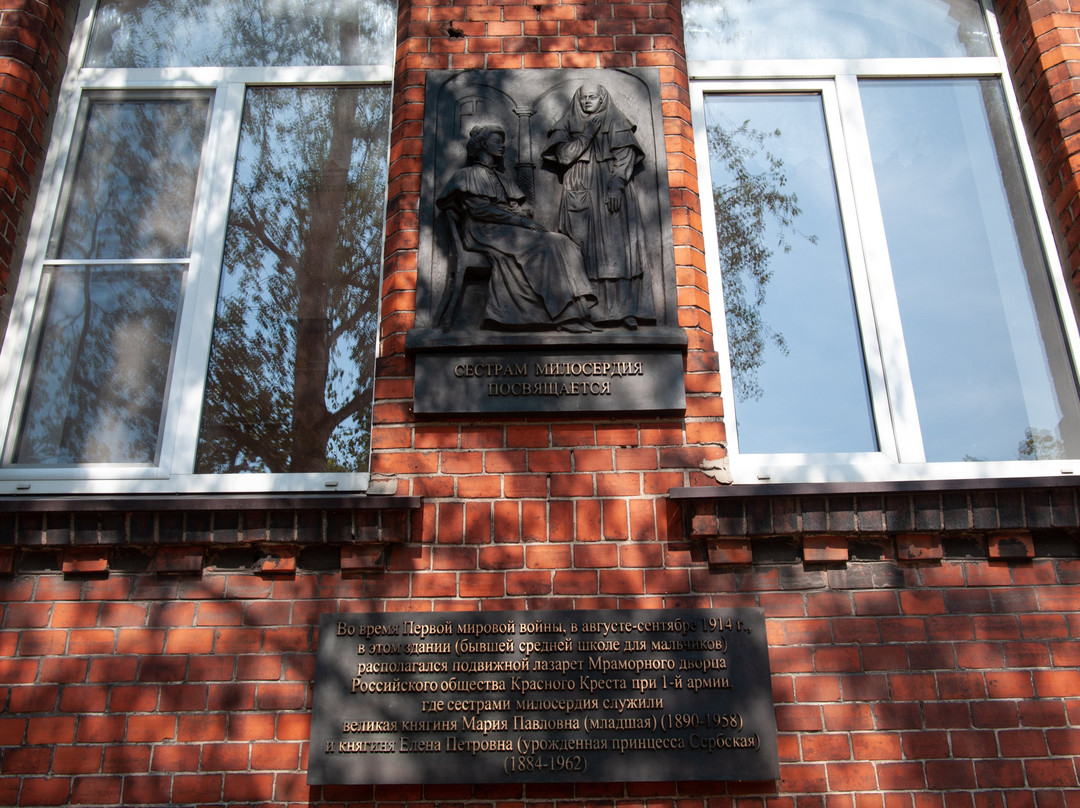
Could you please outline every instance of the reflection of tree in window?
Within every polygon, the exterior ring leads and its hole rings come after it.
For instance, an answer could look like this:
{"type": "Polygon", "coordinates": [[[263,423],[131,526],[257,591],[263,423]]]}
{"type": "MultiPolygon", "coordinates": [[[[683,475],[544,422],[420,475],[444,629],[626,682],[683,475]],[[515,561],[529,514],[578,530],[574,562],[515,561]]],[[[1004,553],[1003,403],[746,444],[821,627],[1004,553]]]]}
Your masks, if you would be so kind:
{"type": "Polygon", "coordinates": [[[730,349],[739,451],[748,453],[865,451],[876,443],[837,190],[821,96],[814,93],[725,93],[706,96],[705,119],[710,141],[710,163],[718,230],[718,251],[730,349]]]}
{"type": "Polygon", "coordinates": [[[337,88],[262,88],[248,91],[232,201],[197,465],[199,472],[363,471],[367,455],[367,413],[371,397],[371,360],[376,331],[377,282],[380,269],[388,95],[384,87],[345,87],[337,88]]]}
{"type": "Polygon", "coordinates": [[[22,463],[154,462],[183,274],[179,267],[109,267],[55,271],[17,455],[22,463]]]}
{"type": "Polygon", "coordinates": [[[107,101],[95,100],[89,107],[84,140],[72,181],[71,200],[65,215],[56,256],[63,259],[120,259],[158,257],[186,257],[200,155],[208,105],[204,98],[107,101]]]}
{"type": "Polygon", "coordinates": [[[787,180],[782,159],[769,152],[768,140],[781,137],[781,131],[761,132],[745,121],[735,129],[716,125],[708,126],[710,150],[714,161],[719,161],[726,168],[730,181],[723,184],[715,182],[713,187],[720,257],[724,281],[724,297],[732,372],[737,396],[741,399],[761,397],[762,391],[756,374],[764,359],[763,352],[766,342],[772,342],[785,356],[788,351],[784,336],[769,325],[762,316],[767,287],[772,275],[770,262],[775,250],[790,251],[787,231],[801,213],[796,193],[786,191],[787,180]],[[774,245],[767,243],[771,219],[777,228],[774,245]]]}
{"type": "Polygon", "coordinates": [[[46,266],[49,292],[41,324],[16,456],[19,463],[153,462],[156,458],[159,431],[173,351],[172,347],[185,265],[146,264],[145,258],[186,258],[208,106],[206,96],[148,100],[94,100],[87,105],[82,146],[73,172],[69,199],[53,252],[60,259],[87,261],[143,259],[142,263],[46,266]]]}
{"type": "Polygon", "coordinates": [[[1017,458],[1021,460],[1048,459],[1057,459],[1066,457],[1064,442],[1056,436],[1052,430],[1029,427],[1025,429],[1024,439],[1018,445],[1017,458]]]}
{"type": "Polygon", "coordinates": [[[396,4],[382,0],[102,0],[96,16],[86,65],[106,67],[349,65],[391,63],[396,4]]]}

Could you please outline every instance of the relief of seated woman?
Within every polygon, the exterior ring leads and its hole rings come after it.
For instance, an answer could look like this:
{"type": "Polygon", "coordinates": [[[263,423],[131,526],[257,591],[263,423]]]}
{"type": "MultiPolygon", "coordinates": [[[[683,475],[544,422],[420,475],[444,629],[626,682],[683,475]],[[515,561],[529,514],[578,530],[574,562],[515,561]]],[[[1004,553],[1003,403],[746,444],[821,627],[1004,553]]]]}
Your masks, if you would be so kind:
{"type": "Polygon", "coordinates": [[[466,148],[467,164],[454,174],[436,201],[437,206],[456,218],[464,248],[487,255],[492,265],[484,314],[485,327],[526,330],[553,329],[582,333],[600,330],[591,322],[590,311],[598,301],[585,271],[581,249],[566,235],[549,231],[532,219],[523,189],[501,169],[506,145],[505,131],[496,126],[479,126],[472,128],[466,148]]]}

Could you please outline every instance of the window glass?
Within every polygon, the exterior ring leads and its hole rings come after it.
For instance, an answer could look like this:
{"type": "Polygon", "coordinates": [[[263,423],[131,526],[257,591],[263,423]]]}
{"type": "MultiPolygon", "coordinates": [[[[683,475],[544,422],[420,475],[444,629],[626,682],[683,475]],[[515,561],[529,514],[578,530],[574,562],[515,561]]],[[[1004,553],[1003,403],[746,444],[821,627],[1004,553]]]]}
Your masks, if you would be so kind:
{"type": "Polygon", "coordinates": [[[68,205],[53,254],[61,259],[152,258],[186,257],[200,160],[208,112],[207,97],[180,99],[129,100],[93,100],[88,106],[84,138],[72,179],[68,205]]]}
{"type": "Polygon", "coordinates": [[[718,250],[710,259],[710,286],[723,288],[731,380],[724,391],[736,481],[1003,476],[1019,474],[1020,461],[1065,461],[1029,466],[1033,473],[1075,472],[1080,453],[1080,395],[1074,362],[1076,330],[1055,251],[1047,247],[1051,227],[1031,192],[1033,180],[1016,133],[1018,118],[998,53],[990,38],[991,18],[979,0],[886,0],[862,4],[836,0],[686,0],[684,10],[690,68],[709,74],[691,87],[714,185],[713,198],[702,203],[717,218],[718,250]]]}
{"type": "Polygon", "coordinates": [[[971,0],[874,0],[865,3],[848,0],[735,0],[686,0],[683,6],[688,60],[699,60],[922,57],[987,56],[994,54],[978,3],[971,0]]]}
{"type": "Polygon", "coordinates": [[[741,453],[874,451],[876,442],[829,147],[820,97],[816,94],[754,95],[723,94],[706,96],[705,113],[731,366],[734,381],[735,417],[741,453]]]}
{"type": "Polygon", "coordinates": [[[184,274],[184,266],[120,266],[59,268],[51,273],[45,320],[42,327],[15,462],[27,464],[116,463],[151,463],[156,459],[165,394],[173,354],[174,334],[184,274]]]}
{"type": "Polygon", "coordinates": [[[263,66],[366,65],[392,63],[397,4],[386,0],[102,0],[95,18],[85,65],[89,67],[263,66]]]}
{"type": "Polygon", "coordinates": [[[70,183],[66,211],[57,234],[54,261],[66,259],[65,264],[46,263],[44,281],[47,292],[26,393],[24,410],[14,462],[27,464],[150,463],[156,459],[167,384],[172,366],[174,338],[186,265],[154,262],[156,258],[186,258],[209,103],[205,96],[154,100],[92,100],[83,109],[83,138],[70,183]]]}
{"type": "Polygon", "coordinates": [[[370,406],[381,250],[389,101],[386,86],[328,88],[260,88],[248,89],[228,225],[197,464],[197,472],[267,472],[364,471],[367,463],[367,414],[370,406]]]}
{"type": "Polygon", "coordinates": [[[253,491],[366,487],[385,206],[392,68],[397,17],[396,0],[81,0],[91,15],[83,53],[73,54],[64,83],[36,216],[0,362],[0,493],[253,491]]]}
{"type": "Polygon", "coordinates": [[[1017,163],[1016,150],[997,82],[971,79],[929,81],[893,80],[864,81],[860,85],[879,195],[927,460],[1003,460],[1075,457],[1080,446],[1080,405],[1044,256],[1036,235],[1031,206],[1017,163]]]}

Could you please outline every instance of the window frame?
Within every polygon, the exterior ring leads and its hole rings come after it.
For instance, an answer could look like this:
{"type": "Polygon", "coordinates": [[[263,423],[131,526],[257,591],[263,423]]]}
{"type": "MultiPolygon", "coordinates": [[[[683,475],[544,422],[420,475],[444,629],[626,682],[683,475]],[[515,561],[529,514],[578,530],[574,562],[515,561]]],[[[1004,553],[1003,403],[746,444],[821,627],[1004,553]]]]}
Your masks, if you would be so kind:
{"type": "MultiPolygon", "coordinates": [[[[246,91],[250,88],[282,86],[309,87],[351,85],[392,87],[393,68],[391,64],[308,67],[229,67],[83,68],[97,0],[82,0],[74,30],[67,68],[58,93],[55,117],[24,256],[12,302],[10,322],[0,350],[0,437],[3,453],[0,468],[0,494],[147,494],[363,491],[369,487],[370,472],[198,474],[194,471],[229,213],[246,91]],[[24,378],[32,362],[39,315],[45,304],[46,255],[55,224],[61,219],[69,192],[67,181],[79,152],[78,133],[85,124],[82,108],[90,97],[164,97],[190,93],[203,94],[211,101],[193,208],[188,267],[185,276],[155,464],[30,465],[10,463],[25,394],[24,378]]],[[[385,248],[385,190],[381,203],[380,269],[385,248]]],[[[390,158],[390,142],[387,136],[386,167],[390,158]]],[[[368,349],[377,353],[378,339],[368,349]]]]}
{"type": "Polygon", "coordinates": [[[728,467],[734,482],[748,484],[1017,478],[1080,474],[1080,459],[926,462],[882,215],[858,86],[865,79],[991,79],[1001,88],[1043,255],[1072,368],[1073,383],[1077,383],[1080,342],[1074,294],[1067,281],[1060,252],[1020,114],[993,11],[983,2],[983,17],[995,54],[990,56],[834,59],[695,61],[688,62],[708,283],[714,294],[713,317],[715,346],[720,355],[725,417],[730,419],[727,433],[728,467]],[[739,451],[737,418],[716,227],[709,150],[704,111],[707,94],[765,94],[782,92],[820,94],[841,217],[878,451],[861,453],[781,454],[744,454],[739,451]]]}

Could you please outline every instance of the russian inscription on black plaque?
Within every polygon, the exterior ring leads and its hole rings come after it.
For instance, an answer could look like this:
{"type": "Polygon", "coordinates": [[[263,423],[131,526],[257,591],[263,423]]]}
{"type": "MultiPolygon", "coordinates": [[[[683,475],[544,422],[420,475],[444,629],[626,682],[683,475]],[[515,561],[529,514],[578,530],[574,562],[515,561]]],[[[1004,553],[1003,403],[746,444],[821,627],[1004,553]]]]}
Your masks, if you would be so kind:
{"type": "Polygon", "coordinates": [[[756,608],[703,610],[642,610],[349,614],[324,615],[320,624],[308,777],[310,784],[714,780],[767,780],[779,777],[776,732],[763,613],[756,608]]]}
{"type": "Polygon", "coordinates": [[[589,70],[431,71],[427,73],[416,326],[407,336],[406,347],[417,359],[416,413],[649,410],[680,410],[686,405],[682,384],[670,385],[671,374],[680,374],[687,338],[677,323],[670,211],[658,70],[652,69],[589,70]],[[553,379],[508,379],[506,388],[495,386],[478,394],[454,369],[477,362],[516,370],[524,364],[530,377],[572,352],[601,363],[631,362],[644,369],[636,387],[615,373],[575,391],[574,382],[544,387],[553,379]]]}

